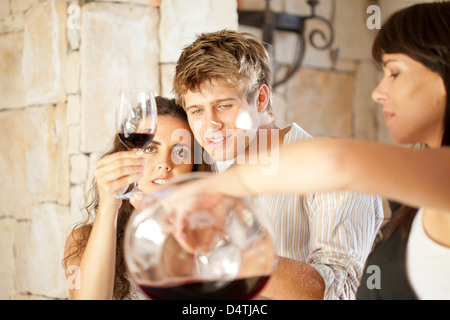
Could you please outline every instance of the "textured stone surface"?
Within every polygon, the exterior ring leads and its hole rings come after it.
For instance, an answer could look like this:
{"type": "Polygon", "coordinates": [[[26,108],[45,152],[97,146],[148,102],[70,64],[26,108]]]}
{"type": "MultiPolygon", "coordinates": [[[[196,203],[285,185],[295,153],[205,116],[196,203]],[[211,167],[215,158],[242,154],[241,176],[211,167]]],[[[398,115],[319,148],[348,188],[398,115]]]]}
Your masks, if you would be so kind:
{"type": "Polygon", "coordinates": [[[45,203],[46,204],[36,205],[31,213],[33,219],[29,221],[22,221],[17,224],[15,238],[16,274],[15,284],[17,292],[23,294],[30,293],[36,295],[51,297],[67,297],[67,290],[64,278],[64,271],[62,267],[64,244],[69,231],[69,212],[68,207],[45,203]]]}
{"type": "Polygon", "coordinates": [[[6,33],[19,32],[23,31],[24,27],[24,23],[25,17],[24,12],[20,12],[18,13],[12,14],[5,17],[1,23],[0,21],[0,33],[6,33]]]}
{"type": "Polygon", "coordinates": [[[353,92],[355,77],[352,75],[322,71],[313,71],[306,69],[301,69],[287,85],[288,107],[289,118],[296,122],[311,134],[318,136],[327,135],[331,136],[348,137],[352,137],[352,114],[353,92]]]}
{"type": "Polygon", "coordinates": [[[418,3],[433,2],[438,2],[435,0],[394,0],[396,1],[388,0],[379,0],[380,4],[379,5],[381,9],[382,19],[384,21],[390,17],[393,13],[401,9],[414,4],[418,3]]]}
{"type": "Polygon", "coordinates": [[[70,180],[72,184],[76,184],[81,183],[85,181],[87,177],[88,165],[89,161],[89,157],[83,154],[78,154],[70,157],[70,163],[71,167],[70,180]]]}
{"type": "MultiPolygon", "coordinates": [[[[0,103],[0,109],[21,107],[32,105],[63,102],[65,98],[65,90],[63,76],[67,42],[65,35],[66,7],[64,0],[53,0],[31,6],[37,1],[24,1],[21,5],[17,4],[17,10],[21,8],[27,8],[24,18],[23,32],[17,33],[7,33],[0,36],[0,92],[2,96],[0,103]]],[[[15,13],[15,17],[22,17],[15,13]]]]}
{"type": "Polygon", "coordinates": [[[25,89],[23,84],[24,80],[22,72],[22,59],[24,42],[22,33],[9,33],[0,35],[0,94],[2,98],[0,100],[0,109],[7,109],[26,106],[25,89]]]}
{"type": "MultiPolygon", "coordinates": [[[[127,3],[136,4],[146,5],[153,6],[159,6],[162,0],[115,0],[115,2],[127,3]]],[[[97,2],[113,2],[110,0],[97,0],[97,2]]]]}
{"type": "Polygon", "coordinates": [[[119,90],[126,88],[137,88],[152,89],[159,94],[159,69],[158,65],[159,49],[157,34],[159,18],[158,10],[153,7],[146,7],[138,5],[126,4],[98,3],[92,2],[82,7],[82,27],[81,62],[82,66],[81,79],[82,105],[81,116],[81,148],[83,152],[105,151],[111,140],[115,131],[114,122],[116,104],[119,90]]]}
{"type": "Polygon", "coordinates": [[[53,0],[33,6],[28,10],[25,20],[24,36],[23,65],[22,72],[24,77],[25,93],[27,104],[32,105],[61,102],[65,101],[65,91],[63,75],[63,68],[65,63],[67,46],[67,42],[65,30],[66,20],[66,4],[64,0],[53,0]]]}
{"type": "Polygon", "coordinates": [[[11,13],[9,0],[7,1],[0,1],[0,19],[2,19],[8,17],[10,14],[11,13]]]}
{"type": "Polygon", "coordinates": [[[67,150],[67,133],[65,123],[65,115],[66,111],[65,104],[55,106],[30,108],[26,110],[0,112],[0,148],[9,151],[0,153],[0,173],[3,178],[0,190],[0,215],[13,216],[17,218],[29,218],[30,212],[30,207],[33,202],[53,202],[65,205],[70,204],[69,191],[69,162],[67,150]]]}
{"type": "Polygon", "coordinates": [[[74,94],[79,93],[80,89],[80,85],[81,63],[81,59],[79,51],[74,51],[67,56],[66,65],[64,75],[64,81],[67,94],[74,94]]]}
{"type": "MultiPolygon", "coordinates": [[[[39,3],[39,0],[9,0],[11,8],[11,10],[13,13],[18,12],[25,11],[29,9],[30,7],[39,3]]],[[[4,3],[5,0],[3,0],[4,3]]]]}
{"type": "Polygon", "coordinates": [[[2,249],[0,252],[0,261],[1,265],[0,272],[0,279],[1,283],[0,290],[0,299],[6,299],[12,296],[15,292],[15,284],[16,264],[14,252],[14,241],[16,225],[16,220],[12,218],[4,218],[0,219],[0,245],[2,249]]]}
{"type": "Polygon", "coordinates": [[[177,61],[183,47],[189,44],[194,40],[196,35],[205,32],[210,32],[225,29],[230,29],[235,30],[238,28],[237,19],[237,4],[235,0],[224,1],[222,0],[191,0],[187,1],[179,0],[164,0],[161,4],[161,10],[164,14],[161,19],[159,35],[161,42],[160,62],[164,63],[177,61]]]}

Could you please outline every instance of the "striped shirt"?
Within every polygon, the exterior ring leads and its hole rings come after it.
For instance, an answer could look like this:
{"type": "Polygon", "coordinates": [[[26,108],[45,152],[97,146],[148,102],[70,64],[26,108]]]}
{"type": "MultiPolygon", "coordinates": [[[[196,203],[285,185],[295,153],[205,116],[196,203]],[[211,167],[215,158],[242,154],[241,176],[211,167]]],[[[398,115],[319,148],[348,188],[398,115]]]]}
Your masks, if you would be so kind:
{"type": "MultiPolygon", "coordinates": [[[[373,241],[383,220],[383,212],[382,199],[376,196],[337,191],[326,193],[302,195],[288,194],[275,194],[261,195],[260,198],[273,223],[279,256],[310,264],[320,273],[324,280],[326,286],[325,299],[355,299],[357,290],[366,259],[371,250],[373,241]]],[[[284,145],[313,138],[295,123],[284,137],[284,145]]]]}

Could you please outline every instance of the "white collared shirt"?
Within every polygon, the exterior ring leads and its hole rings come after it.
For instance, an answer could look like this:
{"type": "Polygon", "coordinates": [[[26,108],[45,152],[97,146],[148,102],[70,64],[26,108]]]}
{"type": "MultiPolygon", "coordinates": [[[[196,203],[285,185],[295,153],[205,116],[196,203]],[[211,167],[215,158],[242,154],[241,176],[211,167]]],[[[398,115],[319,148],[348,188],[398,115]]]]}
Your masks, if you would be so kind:
{"type": "MultiPolygon", "coordinates": [[[[284,194],[277,194],[261,195],[260,199],[273,223],[279,256],[307,263],[314,267],[322,276],[326,285],[325,299],[355,299],[356,293],[366,260],[371,250],[373,241],[383,221],[383,212],[382,199],[376,196],[356,194],[349,192],[332,192],[328,193],[302,195],[284,194]]],[[[313,138],[294,122],[285,136],[283,144],[288,144],[313,138]]]]}

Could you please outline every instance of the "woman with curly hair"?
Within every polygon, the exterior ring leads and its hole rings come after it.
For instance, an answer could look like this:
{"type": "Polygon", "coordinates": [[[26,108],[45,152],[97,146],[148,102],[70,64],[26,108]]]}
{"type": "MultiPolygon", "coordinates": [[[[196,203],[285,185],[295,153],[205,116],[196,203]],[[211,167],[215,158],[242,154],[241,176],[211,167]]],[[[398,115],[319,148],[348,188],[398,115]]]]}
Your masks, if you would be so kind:
{"type": "MultiPolygon", "coordinates": [[[[154,139],[143,151],[127,150],[116,135],[114,141],[113,148],[99,160],[95,173],[95,177],[91,190],[92,202],[83,209],[87,214],[84,220],[78,224],[67,238],[65,248],[64,263],[66,270],[78,270],[80,277],[78,286],[69,287],[70,299],[146,299],[129,279],[127,275],[123,254],[123,241],[126,224],[134,208],[132,202],[138,198],[133,198],[129,201],[116,199],[116,195],[133,182],[139,179],[142,190],[146,193],[150,193],[166,182],[171,178],[194,171],[214,172],[214,165],[203,156],[202,148],[196,143],[188,124],[185,112],[174,100],[156,96],[158,115],[158,129],[154,139]],[[174,130],[181,130],[174,134],[174,130]]],[[[71,272],[65,274],[69,280],[71,272]]]]}

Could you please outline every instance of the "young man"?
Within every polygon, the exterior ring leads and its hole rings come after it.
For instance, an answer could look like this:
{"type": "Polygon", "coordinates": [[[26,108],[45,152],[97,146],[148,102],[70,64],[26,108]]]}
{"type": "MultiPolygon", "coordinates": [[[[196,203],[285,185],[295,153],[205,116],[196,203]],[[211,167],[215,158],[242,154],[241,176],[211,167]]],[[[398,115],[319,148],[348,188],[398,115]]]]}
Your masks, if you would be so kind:
{"type": "MultiPolygon", "coordinates": [[[[184,49],[178,61],[173,86],[178,101],[186,110],[190,126],[196,139],[218,164],[223,169],[232,164],[255,163],[270,160],[271,164],[266,174],[275,169],[279,146],[313,138],[296,124],[282,130],[274,124],[271,102],[272,73],[268,54],[261,42],[251,35],[233,31],[223,30],[218,32],[200,35],[193,43],[184,49]]],[[[380,197],[343,192],[304,195],[274,194],[260,196],[273,223],[279,254],[278,266],[262,295],[274,299],[354,299],[365,262],[383,218],[382,203],[380,197]]]]}

